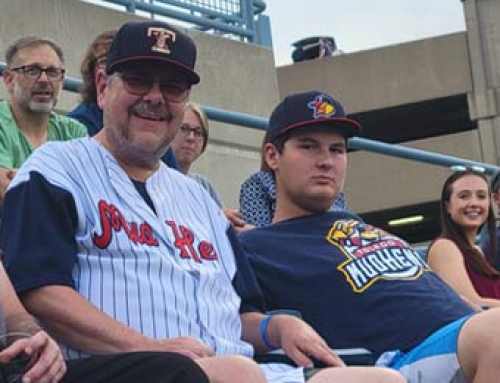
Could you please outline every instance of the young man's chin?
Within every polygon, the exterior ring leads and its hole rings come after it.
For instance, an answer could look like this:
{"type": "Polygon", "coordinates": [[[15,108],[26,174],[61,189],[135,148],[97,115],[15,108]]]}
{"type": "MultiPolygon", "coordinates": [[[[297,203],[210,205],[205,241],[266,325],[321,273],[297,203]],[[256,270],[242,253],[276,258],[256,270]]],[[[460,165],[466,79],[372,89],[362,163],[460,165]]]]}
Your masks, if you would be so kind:
{"type": "Polygon", "coordinates": [[[332,205],[335,199],[335,195],[329,194],[317,194],[315,195],[310,195],[307,199],[303,200],[303,205],[309,212],[317,214],[324,213],[328,211],[332,205]]]}

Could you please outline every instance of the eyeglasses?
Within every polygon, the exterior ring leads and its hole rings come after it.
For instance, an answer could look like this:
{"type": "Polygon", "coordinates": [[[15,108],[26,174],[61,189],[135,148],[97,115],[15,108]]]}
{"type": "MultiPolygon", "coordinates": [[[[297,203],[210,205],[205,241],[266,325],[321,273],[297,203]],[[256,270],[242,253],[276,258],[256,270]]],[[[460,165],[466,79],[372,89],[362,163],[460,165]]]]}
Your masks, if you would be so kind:
{"type": "Polygon", "coordinates": [[[152,76],[144,74],[140,74],[125,72],[118,72],[119,77],[122,79],[126,89],[130,93],[139,96],[143,96],[151,91],[155,83],[159,84],[160,91],[165,100],[176,103],[179,103],[185,101],[189,95],[190,87],[189,82],[170,78],[164,78],[152,76]]]}
{"type": "Polygon", "coordinates": [[[59,81],[63,79],[65,73],[65,69],[60,68],[52,67],[43,68],[37,65],[25,65],[17,67],[14,68],[10,68],[10,70],[21,73],[25,76],[33,80],[38,80],[43,72],[45,73],[48,79],[54,81],[59,81]]]}
{"type": "Polygon", "coordinates": [[[187,137],[192,133],[193,133],[194,138],[200,140],[204,138],[204,133],[201,127],[195,127],[191,126],[188,124],[182,124],[180,127],[180,133],[187,137]]]}

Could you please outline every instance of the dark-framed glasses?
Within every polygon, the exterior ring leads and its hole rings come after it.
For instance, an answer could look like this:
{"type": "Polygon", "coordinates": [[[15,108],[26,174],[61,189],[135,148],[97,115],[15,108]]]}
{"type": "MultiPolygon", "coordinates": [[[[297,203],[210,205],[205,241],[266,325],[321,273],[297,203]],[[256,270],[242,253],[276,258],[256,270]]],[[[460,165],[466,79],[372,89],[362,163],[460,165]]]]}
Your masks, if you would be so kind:
{"type": "Polygon", "coordinates": [[[156,82],[159,84],[160,91],[165,100],[177,103],[184,102],[188,97],[190,89],[190,85],[188,82],[181,79],[174,79],[170,77],[165,77],[134,73],[130,72],[118,72],[119,77],[121,78],[128,92],[134,95],[143,96],[150,92],[156,82]]]}
{"type": "Polygon", "coordinates": [[[179,131],[182,134],[186,137],[187,137],[192,133],[194,138],[198,140],[202,140],[204,137],[204,133],[202,128],[201,127],[193,126],[185,123],[180,126],[179,131]]]}
{"type": "Polygon", "coordinates": [[[10,68],[10,70],[20,73],[29,78],[33,80],[38,80],[43,72],[44,72],[49,80],[58,81],[62,80],[64,78],[65,70],[64,68],[50,67],[43,68],[38,65],[24,65],[14,68],[10,68]]]}

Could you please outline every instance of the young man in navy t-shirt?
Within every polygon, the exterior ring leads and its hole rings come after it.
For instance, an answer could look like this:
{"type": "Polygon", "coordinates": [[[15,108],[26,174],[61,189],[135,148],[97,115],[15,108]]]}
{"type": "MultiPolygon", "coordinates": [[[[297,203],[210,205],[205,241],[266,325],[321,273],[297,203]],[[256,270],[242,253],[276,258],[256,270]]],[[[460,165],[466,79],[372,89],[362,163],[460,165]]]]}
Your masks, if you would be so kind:
{"type": "Polygon", "coordinates": [[[254,267],[269,309],[294,309],[300,311],[304,319],[318,331],[331,347],[363,347],[373,351],[380,364],[400,370],[410,382],[497,382],[500,371],[500,310],[492,309],[477,314],[439,278],[404,240],[364,223],[358,216],[345,212],[327,212],[332,202],[343,187],[347,164],[347,139],[359,133],[361,126],[345,115],[342,105],[327,94],[314,91],[287,96],[272,113],[268,130],[273,139],[263,148],[265,160],[274,173],[277,185],[277,205],[272,225],[241,234],[242,243],[254,267]]]}

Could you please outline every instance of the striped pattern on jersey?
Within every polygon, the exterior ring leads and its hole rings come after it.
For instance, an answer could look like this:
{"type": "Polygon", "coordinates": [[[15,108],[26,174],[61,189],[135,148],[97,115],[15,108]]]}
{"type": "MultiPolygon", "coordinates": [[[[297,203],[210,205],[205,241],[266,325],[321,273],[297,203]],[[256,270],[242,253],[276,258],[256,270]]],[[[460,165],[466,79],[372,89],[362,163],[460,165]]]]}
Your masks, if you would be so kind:
{"type": "MultiPolygon", "coordinates": [[[[241,340],[241,325],[239,317],[240,300],[232,285],[236,269],[234,255],[226,234],[228,223],[220,209],[200,185],[176,171],[168,168],[162,163],[160,169],[147,180],[146,187],[156,209],[157,216],[141,197],[126,174],[110,153],[90,137],[65,143],[52,142],[37,150],[22,168],[11,187],[28,179],[30,171],[38,171],[50,183],[67,191],[74,196],[78,218],[76,241],[78,245],[78,260],[72,273],[78,292],[100,309],[115,319],[152,338],[167,338],[179,336],[191,336],[201,339],[219,354],[232,354],[253,355],[252,346],[241,340]],[[127,223],[148,224],[157,243],[150,245],[134,242],[120,223],[121,219],[127,223]],[[111,230],[110,243],[100,250],[94,244],[93,239],[102,237],[104,231],[99,212],[99,205],[113,218],[120,230],[111,230]],[[207,260],[192,255],[188,248],[182,257],[176,243],[175,229],[182,235],[182,227],[188,230],[187,237],[192,236],[193,248],[205,253],[207,260]],[[217,260],[211,260],[210,244],[217,255],[217,260]]],[[[67,358],[77,358],[85,355],[80,351],[64,347],[67,358]]]]}

